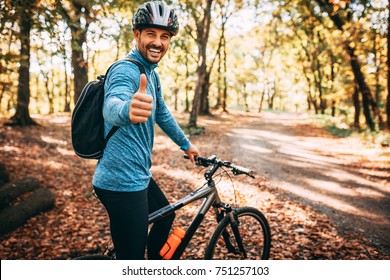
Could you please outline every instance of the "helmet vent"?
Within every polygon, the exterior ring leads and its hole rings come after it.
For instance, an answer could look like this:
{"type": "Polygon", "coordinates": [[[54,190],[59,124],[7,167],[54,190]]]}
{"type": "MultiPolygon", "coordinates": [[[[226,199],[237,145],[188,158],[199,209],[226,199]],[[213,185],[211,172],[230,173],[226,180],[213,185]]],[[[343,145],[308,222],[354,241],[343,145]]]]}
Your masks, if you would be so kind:
{"type": "Polygon", "coordinates": [[[160,16],[163,16],[164,12],[163,14],[163,6],[161,5],[159,5],[159,10],[160,16]]]}
{"type": "Polygon", "coordinates": [[[146,7],[148,11],[151,16],[153,15],[153,11],[151,6],[149,2],[148,4],[147,2],[146,7]]]}

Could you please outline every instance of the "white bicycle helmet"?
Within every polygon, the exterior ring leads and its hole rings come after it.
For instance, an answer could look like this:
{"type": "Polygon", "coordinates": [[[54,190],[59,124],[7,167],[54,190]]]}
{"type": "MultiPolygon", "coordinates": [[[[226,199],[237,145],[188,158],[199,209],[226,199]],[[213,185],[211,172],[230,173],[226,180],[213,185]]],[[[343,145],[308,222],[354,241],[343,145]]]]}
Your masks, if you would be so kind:
{"type": "Polygon", "coordinates": [[[169,31],[173,36],[178,34],[179,27],[178,18],[175,10],[162,1],[151,1],[141,5],[138,9],[134,15],[132,20],[133,28],[139,30],[144,28],[151,27],[160,28],[169,31]]]}

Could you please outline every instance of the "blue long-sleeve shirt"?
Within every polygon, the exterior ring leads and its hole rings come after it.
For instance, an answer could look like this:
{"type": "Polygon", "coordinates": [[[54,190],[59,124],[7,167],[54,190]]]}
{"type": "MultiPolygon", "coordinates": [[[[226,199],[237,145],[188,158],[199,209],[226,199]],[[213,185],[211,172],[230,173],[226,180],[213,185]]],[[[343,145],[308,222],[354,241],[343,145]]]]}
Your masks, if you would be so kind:
{"type": "Polygon", "coordinates": [[[156,122],[160,127],[183,151],[190,147],[190,143],[166,106],[156,80],[160,78],[154,70],[158,64],[153,64],[148,61],[134,48],[127,56],[140,62],[145,68],[147,79],[147,87],[146,92],[153,97],[153,104],[152,115],[148,118],[147,122],[136,125],[131,123],[129,119],[129,113],[130,103],[134,94],[138,91],[140,82],[140,72],[138,66],[129,61],[121,61],[117,63],[112,67],[107,75],[105,85],[105,96],[103,108],[103,114],[105,121],[105,136],[113,126],[118,126],[121,128],[109,139],[102,158],[98,161],[92,182],[94,186],[108,190],[129,192],[142,190],[147,188],[151,175],[150,170],[152,163],[151,159],[154,140],[154,129],[156,122]]]}

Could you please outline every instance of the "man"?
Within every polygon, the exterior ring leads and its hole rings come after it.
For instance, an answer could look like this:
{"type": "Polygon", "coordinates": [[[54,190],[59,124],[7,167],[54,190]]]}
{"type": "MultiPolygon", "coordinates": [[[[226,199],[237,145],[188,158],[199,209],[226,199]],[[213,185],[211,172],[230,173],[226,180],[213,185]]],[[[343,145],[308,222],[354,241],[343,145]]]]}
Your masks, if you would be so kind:
{"type": "Polygon", "coordinates": [[[167,51],[172,37],[177,34],[179,28],[178,19],[175,11],[162,1],[152,1],[141,5],[134,15],[132,22],[136,47],[126,56],[138,61],[144,66],[146,73],[141,75],[137,66],[130,61],[122,61],[115,64],[108,73],[105,84],[105,98],[103,108],[103,113],[105,120],[106,135],[112,126],[120,126],[119,130],[112,136],[105,149],[104,154],[97,164],[93,180],[95,192],[107,210],[110,220],[111,233],[116,253],[117,259],[143,259],[146,245],[148,249],[148,259],[160,259],[159,252],[167,238],[175,215],[169,216],[155,223],[151,229],[148,239],[148,214],[168,204],[167,200],[162,192],[150,175],[151,159],[154,137],[154,126],[156,122],[163,130],[190,158],[193,163],[193,156],[198,155],[198,150],[186,137],[167,108],[161,94],[159,77],[154,70],[167,51]]]}

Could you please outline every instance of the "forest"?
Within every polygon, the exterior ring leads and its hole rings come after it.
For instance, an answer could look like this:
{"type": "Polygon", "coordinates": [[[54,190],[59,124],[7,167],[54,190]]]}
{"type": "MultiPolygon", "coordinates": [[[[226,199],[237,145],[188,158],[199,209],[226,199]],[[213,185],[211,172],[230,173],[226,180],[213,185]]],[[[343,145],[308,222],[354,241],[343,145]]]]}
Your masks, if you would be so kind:
{"type": "MultiPolygon", "coordinates": [[[[321,115],[338,116],[343,120],[343,124],[354,129],[384,130],[390,126],[388,38],[389,14],[389,2],[384,0],[364,1],[319,0],[313,1],[234,1],[199,0],[195,1],[170,1],[180,12],[181,32],[173,39],[168,57],[161,62],[158,71],[161,77],[166,100],[172,109],[190,113],[188,126],[197,126],[197,115],[204,115],[216,110],[240,110],[250,112],[260,112],[265,109],[299,112],[309,111],[321,115]]],[[[31,113],[46,114],[71,111],[84,85],[106,70],[111,63],[127,54],[133,46],[133,38],[131,20],[133,10],[143,1],[55,0],[46,1],[32,0],[9,1],[1,0],[1,6],[0,108],[3,115],[10,116],[13,124],[25,125],[34,124],[31,113]]]]}
{"type": "MultiPolygon", "coordinates": [[[[231,205],[249,205],[260,209],[269,221],[272,241],[270,259],[390,259],[390,207],[390,93],[389,30],[390,20],[388,0],[199,0],[174,0],[166,2],[178,9],[180,32],[172,38],[169,50],[156,69],[161,81],[164,100],[191,142],[200,148],[203,156],[214,155],[255,170],[255,179],[222,174],[218,182],[222,199],[231,200],[231,205]]],[[[138,6],[147,1],[101,0],[0,0],[0,259],[71,259],[81,255],[102,252],[111,239],[105,209],[92,194],[91,181],[96,162],[78,158],[72,149],[70,124],[72,112],[85,85],[104,73],[111,64],[127,55],[135,45],[131,18],[138,6]]],[[[157,127],[153,152],[153,176],[171,203],[194,189],[196,184],[204,183],[200,168],[185,161],[176,145],[157,127]]],[[[207,242],[215,226],[215,218],[208,213],[198,235],[194,237],[181,258],[202,260],[207,242]]],[[[174,225],[187,226],[194,214],[197,206],[191,205],[177,215],[174,225]]]]}

